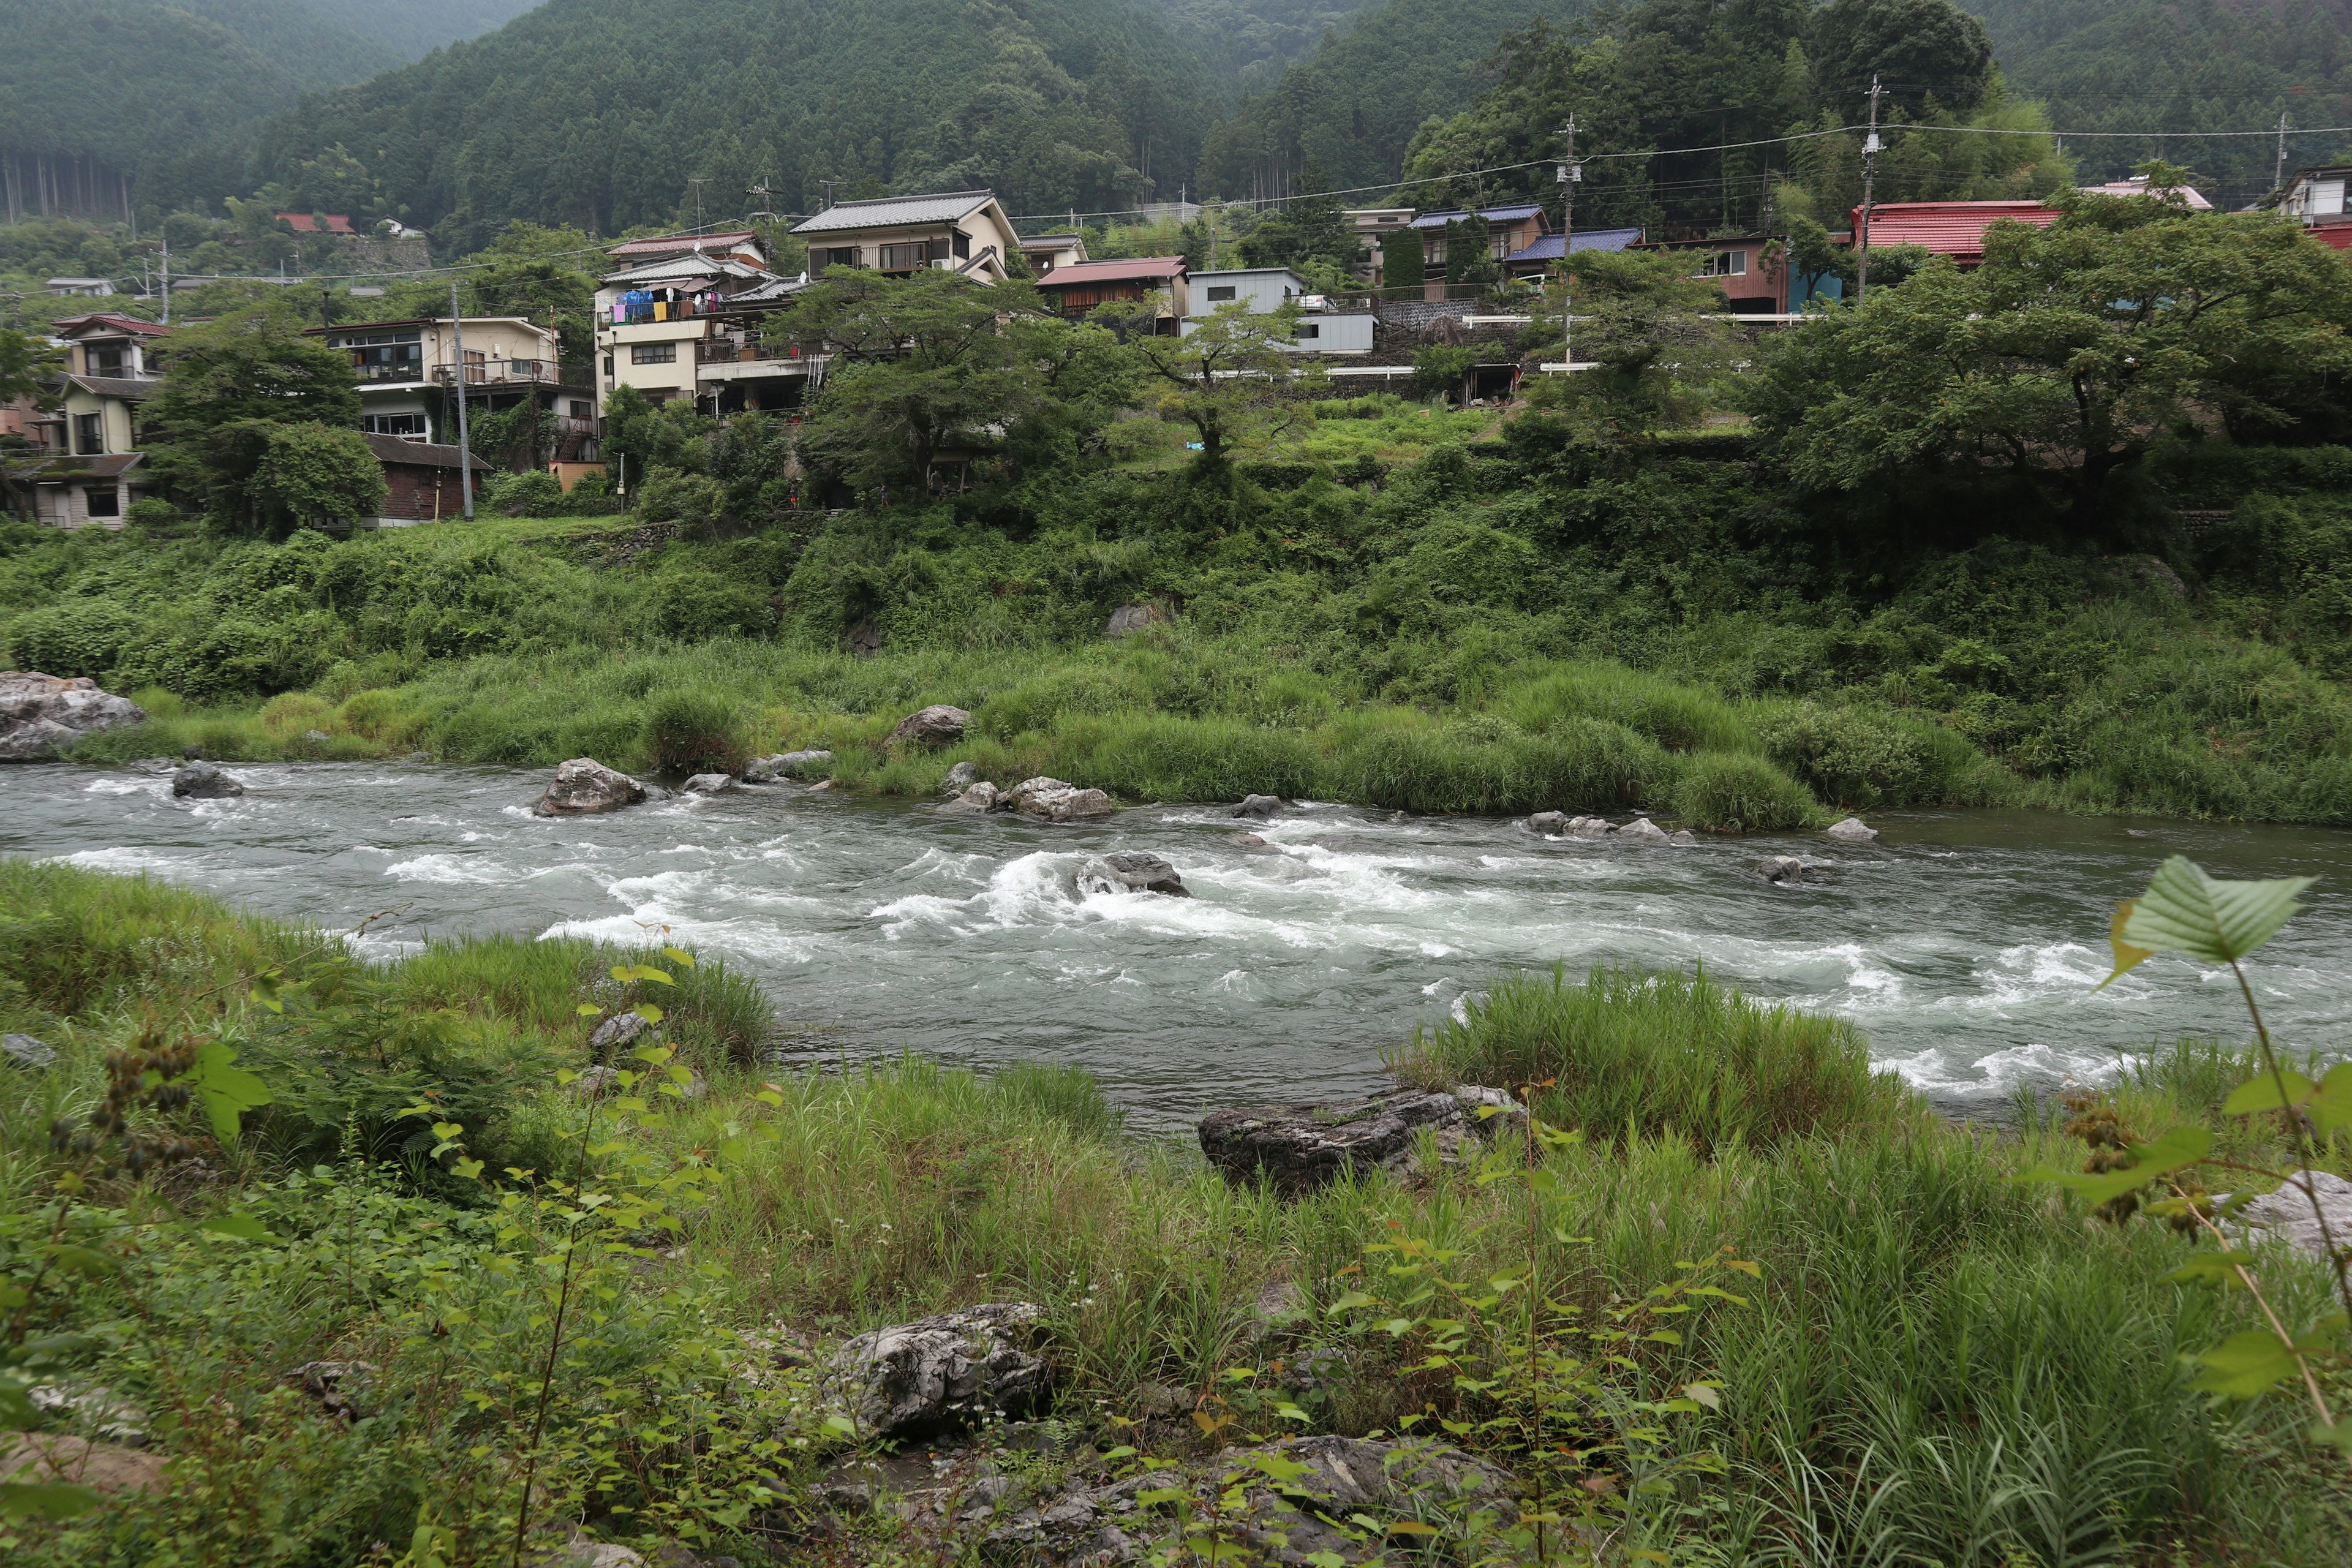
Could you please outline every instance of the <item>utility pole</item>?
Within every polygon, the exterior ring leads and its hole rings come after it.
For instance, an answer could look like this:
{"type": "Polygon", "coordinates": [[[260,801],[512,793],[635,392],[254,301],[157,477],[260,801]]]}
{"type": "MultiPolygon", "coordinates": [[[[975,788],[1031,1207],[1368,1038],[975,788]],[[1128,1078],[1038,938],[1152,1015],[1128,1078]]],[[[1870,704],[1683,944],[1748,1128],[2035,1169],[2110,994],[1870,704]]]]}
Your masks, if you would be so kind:
{"type": "Polygon", "coordinates": [[[814,182],[823,185],[825,190],[825,206],[824,210],[828,210],[835,203],[833,193],[835,185],[845,182],[837,178],[818,178],[814,182]]]}
{"type": "Polygon", "coordinates": [[[2286,138],[2288,131],[2288,115],[2283,109],[2278,122],[2273,192],[2278,192],[2284,187],[2286,161],[2286,138]]]}
{"type": "Polygon", "coordinates": [[[163,239],[161,267],[162,323],[168,328],[171,321],[171,308],[168,231],[163,239]]]}
{"type": "Polygon", "coordinates": [[[474,518],[474,505],[470,477],[470,457],[466,391],[467,368],[462,336],[462,320],[459,314],[457,282],[453,277],[450,283],[450,303],[454,349],[457,358],[454,381],[457,388],[460,457],[461,494],[464,517],[469,523],[474,518]]]}
{"type": "Polygon", "coordinates": [[[321,279],[321,328],[331,328],[331,288],[327,282],[321,279]]]}
{"type": "Polygon", "coordinates": [[[696,229],[698,234],[704,226],[703,193],[702,188],[708,182],[708,177],[689,177],[688,182],[694,192],[697,209],[696,229]]]}
{"type": "Polygon", "coordinates": [[[1869,255],[1869,229],[1874,202],[1874,163],[1882,146],[1877,128],[1879,103],[1884,91],[1874,72],[1869,96],[1869,129],[1863,151],[1864,192],[1858,231],[1855,237],[1858,258],[1856,300],[1858,306],[1866,297],[1869,255]]]}
{"type": "Polygon", "coordinates": [[[1556,169],[1556,180],[1562,192],[1563,211],[1562,283],[1564,374],[1572,374],[1572,279],[1569,268],[1572,254],[1573,226],[1573,199],[1577,184],[1581,181],[1581,170],[1574,157],[1574,142],[1577,128],[1572,112],[1564,125],[1565,160],[1556,169]]]}

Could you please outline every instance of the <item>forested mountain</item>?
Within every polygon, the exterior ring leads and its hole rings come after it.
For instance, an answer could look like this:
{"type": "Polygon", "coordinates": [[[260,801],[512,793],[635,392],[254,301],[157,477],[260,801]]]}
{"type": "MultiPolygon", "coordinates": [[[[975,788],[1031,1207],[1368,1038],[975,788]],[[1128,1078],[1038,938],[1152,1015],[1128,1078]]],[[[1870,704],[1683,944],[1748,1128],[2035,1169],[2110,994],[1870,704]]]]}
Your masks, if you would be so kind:
{"type": "MultiPolygon", "coordinates": [[[[2058,128],[2079,132],[2263,130],[2274,125],[2282,110],[2303,126],[2352,124],[2352,47],[2346,38],[2352,5],[2336,0],[1964,0],[1990,29],[2003,70],[2011,85],[2045,101],[2058,128]]],[[[2210,195],[2233,208],[2260,196],[2273,184],[2276,142],[2268,136],[2166,142],[2077,138],[2066,145],[2088,173],[2117,174],[2158,153],[2214,179],[2210,195]]],[[[2332,158],[2352,145],[2341,136],[2290,137],[2287,167],[2332,158]]]]}
{"type": "MultiPolygon", "coordinates": [[[[394,6],[367,0],[294,0],[323,19],[365,39],[387,55],[386,65],[417,59],[438,47],[489,32],[533,7],[540,0],[404,0],[394,6]]],[[[360,75],[336,78],[338,83],[362,79],[360,75]]]]}
{"type": "MultiPolygon", "coordinates": [[[[324,5],[310,0],[168,0],[170,6],[215,21],[261,58],[274,63],[304,88],[333,87],[361,80],[411,58],[344,19],[329,15],[324,5]]],[[[265,111],[274,111],[280,103],[258,106],[265,111]]]]}
{"type": "Polygon", "coordinates": [[[1339,33],[1365,8],[1369,0],[1146,0],[1166,18],[1172,31],[1196,47],[1218,69],[1218,79],[1237,85],[1244,93],[1256,91],[1279,79],[1281,70],[1339,33]]]}
{"type": "Polygon", "coordinates": [[[1425,120],[1461,110],[1493,79],[1481,70],[1502,37],[1540,16],[1559,20],[1582,14],[1590,0],[1495,0],[1469,5],[1439,0],[1389,0],[1361,14],[1352,25],[1215,129],[1202,160],[1202,178],[1230,197],[1286,194],[1310,160],[1331,185],[1345,189],[1395,178],[1414,132],[1425,120]]]}
{"type": "Polygon", "coordinates": [[[1203,60],[1131,0],[971,0],[948,6],[923,0],[555,0],[499,29],[359,87],[309,101],[268,128],[260,153],[260,175],[299,184],[300,161],[338,143],[361,162],[389,204],[458,247],[472,247],[515,217],[613,231],[692,215],[698,178],[712,216],[741,212],[743,189],[767,177],[779,210],[815,211],[831,179],[836,195],[993,186],[1015,212],[1126,206],[1159,185],[1171,195],[1195,159],[1213,101],[1203,60]]]}

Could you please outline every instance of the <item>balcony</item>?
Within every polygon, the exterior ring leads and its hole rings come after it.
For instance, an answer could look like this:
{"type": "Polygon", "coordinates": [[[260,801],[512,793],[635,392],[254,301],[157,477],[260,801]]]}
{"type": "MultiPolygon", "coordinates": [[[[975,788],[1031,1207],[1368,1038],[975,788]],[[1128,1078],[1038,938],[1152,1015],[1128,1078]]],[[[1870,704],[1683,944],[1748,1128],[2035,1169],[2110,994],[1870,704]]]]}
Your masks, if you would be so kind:
{"type": "Polygon", "coordinates": [[[362,385],[411,384],[419,383],[425,377],[422,360],[406,360],[390,363],[361,363],[354,366],[354,374],[362,385]]]}
{"type": "MultiPolygon", "coordinates": [[[[536,359],[469,360],[464,367],[464,383],[468,389],[546,384],[588,384],[585,372],[575,372],[569,381],[558,362],[536,359]]],[[[445,361],[433,366],[433,381],[444,385],[455,384],[458,378],[457,365],[445,361]]]]}

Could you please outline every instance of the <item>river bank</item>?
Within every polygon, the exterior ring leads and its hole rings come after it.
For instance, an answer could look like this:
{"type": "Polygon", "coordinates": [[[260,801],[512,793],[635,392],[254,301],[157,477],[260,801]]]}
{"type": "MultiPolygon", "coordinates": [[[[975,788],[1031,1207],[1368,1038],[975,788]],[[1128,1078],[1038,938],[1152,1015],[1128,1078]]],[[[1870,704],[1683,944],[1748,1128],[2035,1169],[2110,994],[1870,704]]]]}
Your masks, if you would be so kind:
{"type": "MultiPolygon", "coordinates": [[[[1983,1568],[2105,1548],[2222,1563],[2334,1563],[2352,1506],[2339,1467],[2314,1459],[2285,1402],[2220,1406],[2186,1386],[2177,1357],[2242,1320],[2236,1299],[2160,1282],[2191,1250],[2161,1225],[2101,1223],[2016,1175],[2037,1162],[2080,1162],[2050,1101],[1998,1138],[1843,1087],[1868,1068],[1859,1044],[1785,1055],[1780,1105],[1845,1108],[1730,1143],[1692,1135],[1743,1068],[1642,1023],[1648,1005],[1566,994],[1655,1065],[1587,1093],[1577,1030],[1557,1033],[1538,1109],[1586,1135],[1538,1152],[1542,1185],[1474,1164],[1370,1174],[1290,1203],[1226,1182],[1179,1143],[1134,1140],[1097,1085],[1066,1067],[1004,1065],[980,1076],[916,1057],[831,1071],[757,1066],[746,979],[711,958],[472,936],[354,966],[335,944],[161,883],[0,860],[0,1024],[52,1044],[56,1062],[0,1076],[0,1192],[19,1214],[58,1168],[42,1130],[90,1102],[110,1049],[192,1030],[229,1043],[267,1089],[234,1144],[208,1144],[203,1180],[100,1181],[74,1210],[77,1234],[124,1260],[46,1300],[53,1326],[124,1325],[46,1375],[138,1407],[159,1481],[67,1525],[0,1521],[0,1546],[27,1564],[146,1563],[160,1542],[209,1540],[240,1563],[352,1562],[375,1539],[432,1547],[446,1563],[506,1561],[526,1456],[544,1487],[535,1540],[568,1531],[751,1563],[1059,1562],[1043,1538],[1003,1533],[1151,1459],[1171,1500],[1216,1448],[1260,1480],[1118,1516],[1133,1540],[1181,1554],[1248,1515],[1304,1432],[1377,1456],[1407,1421],[1499,1467],[1498,1497],[1570,1485],[1569,1517],[1606,1533],[1599,1561],[1847,1562],[1867,1539],[1983,1568]],[[811,1373],[857,1331],[989,1300],[1035,1308],[1022,1352],[1051,1369],[1053,1402],[1007,1424],[880,1445],[882,1508],[845,1500],[871,1440],[830,1426],[811,1373]],[[589,1181],[635,1215],[565,1267],[562,1192],[495,1176],[501,1163],[568,1176],[586,1108],[564,1079],[597,1057],[575,998],[609,1014],[637,994],[666,1004],[654,1084],[677,1065],[691,1096],[600,1110],[589,1181]],[[1546,1326],[1543,1384],[1465,1392],[1426,1360],[1449,1354],[1470,1374],[1512,1343],[1515,1289],[1534,1269],[1544,1295],[1587,1316],[1546,1326]],[[1572,1476],[1524,1449],[1531,1399],[1580,1440],[1572,1476]],[[548,1328],[564,1280],[593,1306],[551,1352],[548,1328]],[[337,1406],[292,1373],[365,1363],[337,1406]],[[240,1241],[171,1225],[228,1210],[253,1222],[240,1241]],[[614,963],[663,965],[669,985],[610,979],[614,963]],[[440,1128],[397,1114],[424,1091],[440,1128]],[[238,1439],[217,1441],[221,1407],[239,1412],[238,1439]],[[542,1439],[528,1439],[548,1365],[542,1439]]],[[[1531,1560],[1513,1510],[1424,1495],[1358,1509],[1340,1558],[1531,1560]]],[[[2137,1058],[2105,1097],[2136,1130],[2213,1125],[2240,1158],[2273,1157],[2261,1127],[2214,1114],[2242,1063],[2226,1047],[2137,1058]]],[[[1451,1068],[1496,1072],[1540,993],[1503,1020],[1469,1000],[1444,1050],[1451,1068]]],[[[1775,1015],[1735,1004],[1751,1062],[1774,1058],[1775,1015]]],[[[2295,1312],[2324,1300],[2318,1273],[2273,1262],[2295,1312]]],[[[66,1410],[54,1429],[95,1432],[103,1416],[66,1410]]],[[[1365,1041],[1411,1056],[1401,1023],[1365,1041]]]]}

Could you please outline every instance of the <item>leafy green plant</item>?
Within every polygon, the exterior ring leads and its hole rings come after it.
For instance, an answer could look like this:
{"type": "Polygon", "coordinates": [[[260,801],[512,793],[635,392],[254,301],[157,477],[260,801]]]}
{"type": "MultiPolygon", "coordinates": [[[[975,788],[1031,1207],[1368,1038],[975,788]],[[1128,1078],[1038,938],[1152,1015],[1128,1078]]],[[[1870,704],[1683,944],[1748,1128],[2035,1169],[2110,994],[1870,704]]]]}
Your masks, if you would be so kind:
{"type": "Polygon", "coordinates": [[[2231,971],[2251,1017],[2261,1071],[2231,1091],[2221,1108],[2225,1116],[2276,1116],[2297,1159],[2298,1172],[2283,1173],[2217,1156],[2211,1131],[2186,1126],[2154,1138],[2137,1138],[2113,1111],[2082,1101],[2068,1131],[2091,1146],[2091,1156],[2080,1173],[2037,1167],[2025,1179],[2059,1183],[2117,1223],[2140,1211],[2216,1244],[2177,1271],[2173,1279],[2246,1290],[2264,1321],[2197,1354],[2197,1387],[2225,1400],[2251,1400],[2288,1381],[2299,1381],[2315,1414],[2311,1439],[2340,1448],[2352,1463],[2352,1419],[2337,1419],[2318,1373],[2352,1364],[2352,1236],[2338,1236],[2308,1174],[2321,1167],[2319,1141],[2352,1129],[2352,1063],[2339,1064],[2317,1082],[2283,1064],[2242,965],[2292,918],[2310,877],[2241,882],[2213,879],[2183,856],[2166,859],[2141,897],[2118,906],[2111,925],[2115,966],[2102,987],[2164,951],[2231,971]],[[2216,1200],[2195,1174],[2201,1168],[2224,1169],[2278,1182],[2307,1197],[2326,1254],[2340,1310],[2296,1331],[2282,1316],[2274,1287],[2266,1289],[2224,1224],[2252,1194],[2216,1200]]]}

